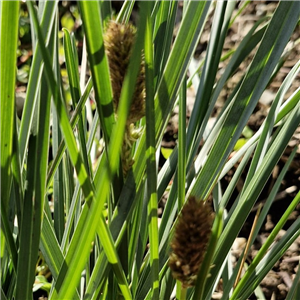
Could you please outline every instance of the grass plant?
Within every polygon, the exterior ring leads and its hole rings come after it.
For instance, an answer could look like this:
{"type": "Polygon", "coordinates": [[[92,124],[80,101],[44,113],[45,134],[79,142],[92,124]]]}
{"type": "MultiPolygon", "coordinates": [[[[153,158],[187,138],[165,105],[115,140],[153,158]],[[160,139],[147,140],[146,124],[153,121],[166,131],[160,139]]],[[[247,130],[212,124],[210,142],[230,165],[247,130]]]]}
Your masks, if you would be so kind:
{"type": "MultiPolygon", "coordinates": [[[[239,281],[235,283],[242,257],[235,267],[230,264],[230,253],[233,244],[300,122],[300,93],[299,89],[284,101],[286,93],[300,70],[300,60],[289,72],[273,100],[267,117],[257,132],[232,154],[248,121],[263,93],[286,58],[286,47],[300,18],[300,1],[281,1],[273,14],[258,21],[237,46],[225,55],[228,62],[219,79],[217,75],[225,38],[237,16],[234,12],[237,1],[184,1],[182,18],[174,40],[173,35],[179,1],[139,1],[135,41],[121,89],[117,109],[114,104],[108,57],[105,51],[104,36],[107,24],[112,18],[117,22],[128,23],[134,7],[134,1],[125,0],[119,13],[114,16],[110,1],[78,1],[79,14],[82,21],[84,40],[82,60],[78,56],[74,34],[65,28],[60,31],[58,27],[58,1],[26,2],[30,18],[33,56],[30,69],[22,118],[17,119],[15,106],[16,72],[20,1],[1,1],[0,38],[1,148],[1,299],[33,299],[33,290],[44,289],[49,299],[170,299],[210,300],[221,278],[223,286],[222,300],[247,299],[259,290],[259,284],[288,248],[300,236],[300,219],[295,220],[280,241],[276,241],[276,236],[300,201],[300,192],[295,197],[252,262],[248,264],[239,281]],[[214,221],[203,261],[193,287],[186,288],[173,278],[169,267],[170,243],[182,208],[190,196],[205,202],[211,194],[213,199],[214,221]],[[122,171],[122,146],[142,59],[145,65],[145,116],[134,125],[143,129],[131,146],[133,165],[125,175],[122,171]],[[254,48],[256,52],[243,77],[227,99],[211,128],[208,121],[222,89],[254,48]],[[179,142],[160,169],[158,163],[163,135],[174,108],[179,105],[179,142]],[[208,46],[200,63],[192,58],[208,18],[213,18],[208,46]],[[67,91],[62,79],[62,67],[59,61],[61,31],[63,34],[63,48],[73,115],[68,111],[67,91]],[[186,93],[191,84],[196,92],[195,101],[188,125],[186,125],[186,93]],[[247,175],[244,186],[229,209],[228,202],[242,173],[247,175]],[[229,185],[221,190],[221,179],[238,161],[238,166],[229,185]],[[168,196],[161,218],[158,218],[158,203],[164,194],[168,196]],[[94,149],[101,142],[105,143],[100,156],[96,157],[94,149]],[[95,102],[95,109],[91,115],[90,98],[95,102]],[[54,200],[54,205],[50,207],[49,197],[54,200]],[[49,148],[53,154],[53,160],[49,156],[49,148]]],[[[249,248],[257,237],[283,179],[296,153],[295,148],[279,175],[259,216],[248,243],[249,248]]],[[[287,298],[294,299],[300,294],[299,269],[287,298]]],[[[238,14],[248,5],[246,0],[238,14]]]]}

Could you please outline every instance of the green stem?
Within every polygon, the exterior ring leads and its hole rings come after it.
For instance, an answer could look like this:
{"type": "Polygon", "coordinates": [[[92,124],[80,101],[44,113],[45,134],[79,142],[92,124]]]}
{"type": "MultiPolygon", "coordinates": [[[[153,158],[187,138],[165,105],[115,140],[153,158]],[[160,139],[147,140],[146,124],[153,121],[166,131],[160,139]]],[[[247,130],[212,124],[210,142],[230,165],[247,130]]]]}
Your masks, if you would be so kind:
{"type": "Polygon", "coordinates": [[[178,181],[179,185],[178,186],[178,211],[180,211],[185,201],[185,185],[186,179],[185,181],[186,175],[186,81],[184,78],[182,85],[180,93],[179,104],[179,122],[178,141],[179,145],[178,148],[179,152],[178,159],[178,176],[179,180],[178,181]]]}

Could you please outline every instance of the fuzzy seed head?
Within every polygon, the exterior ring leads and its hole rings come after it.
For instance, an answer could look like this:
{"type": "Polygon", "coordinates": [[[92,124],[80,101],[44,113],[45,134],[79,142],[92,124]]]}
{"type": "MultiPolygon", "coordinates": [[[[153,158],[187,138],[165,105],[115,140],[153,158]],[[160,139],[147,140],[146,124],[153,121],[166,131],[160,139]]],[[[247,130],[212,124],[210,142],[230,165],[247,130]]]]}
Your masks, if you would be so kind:
{"type": "Polygon", "coordinates": [[[169,260],[169,265],[172,271],[173,278],[180,280],[182,283],[183,287],[187,287],[195,285],[195,283],[199,269],[203,261],[211,233],[212,224],[214,216],[211,207],[203,201],[197,201],[195,197],[191,195],[183,208],[176,224],[174,236],[171,242],[171,247],[172,251],[169,260]]]}
{"type": "MultiPolygon", "coordinates": [[[[104,37],[104,41],[105,49],[108,59],[111,80],[113,92],[113,100],[115,109],[115,113],[117,111],[123,82],[129,63],[130,58],[135,40],[136,30],[132,25],[123,24],[111,21],[108,24],[104,37]]],[[[128,124],[136,122],[145,115],[145,71],[143,58],[138,76],[130,110],[127,122],[128,124]]]]}

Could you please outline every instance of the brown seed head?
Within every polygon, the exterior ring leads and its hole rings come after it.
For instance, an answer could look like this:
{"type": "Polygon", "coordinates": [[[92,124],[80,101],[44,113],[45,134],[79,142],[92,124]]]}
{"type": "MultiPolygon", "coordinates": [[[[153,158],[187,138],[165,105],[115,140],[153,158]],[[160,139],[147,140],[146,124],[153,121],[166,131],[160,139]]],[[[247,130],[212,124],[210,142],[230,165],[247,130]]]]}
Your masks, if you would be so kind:
{"type": "Polygon", "coordinates": [[[195,197],[191,195],[183,208],[176,224],[174,236],[171,242],[171,247],[172,251],[170,255],[169,263],[170,269],[171,267],[173,277],[181,281],[184,288],[185,287],[193,286],[196,280],[199,268],[202,263],[207,247],[211,233],[213,218],[212,208],[203,201],[197,201],[195,197]]]}
{"type": "MultiPolygon", "coordinates": [[[[121,92],[122,86],[129,62],[135,40],[136,30],[132,25],[118,23],[114,21],[109,21],[104,37],[105,50],[108,58],[113,94],[113,99],[115,110],[117,112],[121,92]]],[[[128,124],[136,122],[145,115],[145,75],[144,62],[142,58],[140,70],[137,80],[132,102],[127,122],[128,124]]]]}

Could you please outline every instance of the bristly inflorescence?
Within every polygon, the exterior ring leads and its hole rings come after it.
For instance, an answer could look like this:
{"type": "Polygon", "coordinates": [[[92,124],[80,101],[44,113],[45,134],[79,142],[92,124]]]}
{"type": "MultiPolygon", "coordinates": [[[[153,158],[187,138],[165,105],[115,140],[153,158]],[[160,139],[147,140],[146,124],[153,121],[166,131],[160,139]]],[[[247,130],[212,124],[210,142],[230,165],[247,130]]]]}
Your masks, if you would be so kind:
{"type": "MultiPolygon", "coordinates": [[[[104,37],[105,50],[108,58],[113,94],[113,99],[116,112],[117,111],[124,79],[128,68],[129,62],[131,56],[136,34],[136,30],[133,25],[118,23],[114,21],[109,21],[104,37]]],[[[142,58],[139,74],[136,83],[135,91],[133,97],[127,122],[129,124],[137,121],[145,115],[145,71],[144,62],[142,58]]]]}
{"type": "MultiPolygon", "coordinates": [[[[104,43],[106,54],[108,59],[110,75],[113,93],[113,101],[115,113],[118,118],[117,114],[121,93],[122,87],[129,63],[134,43],[135,42],[136,30],[134,25],[118,23],[114,21],[110,21],[107,26],[104,38],[104,43]]],[[[135,89],[126,124],[125,135],[121,155],[124,175],[125,177],[134,163],[131,152],[132,147],[134,143],[140,136],[142,132],[141,128],[136,128],[133,124],[145,116],[145,69],[143,56],[142,55],[140,70],[136,82],[135,89]]]]}
{"type": "Polygon", "coordinates": [[[174,278],[182,282],[183,287],[187,287],[194,286],[197,277],[198,271],[203,261],[211,234],[212,223],[214,216],[211,207],[203,201],[197,201],[194,196],[190,196],[179,215],[171,245],[172,250],[170,254],[169,263],[174,278]]]}

